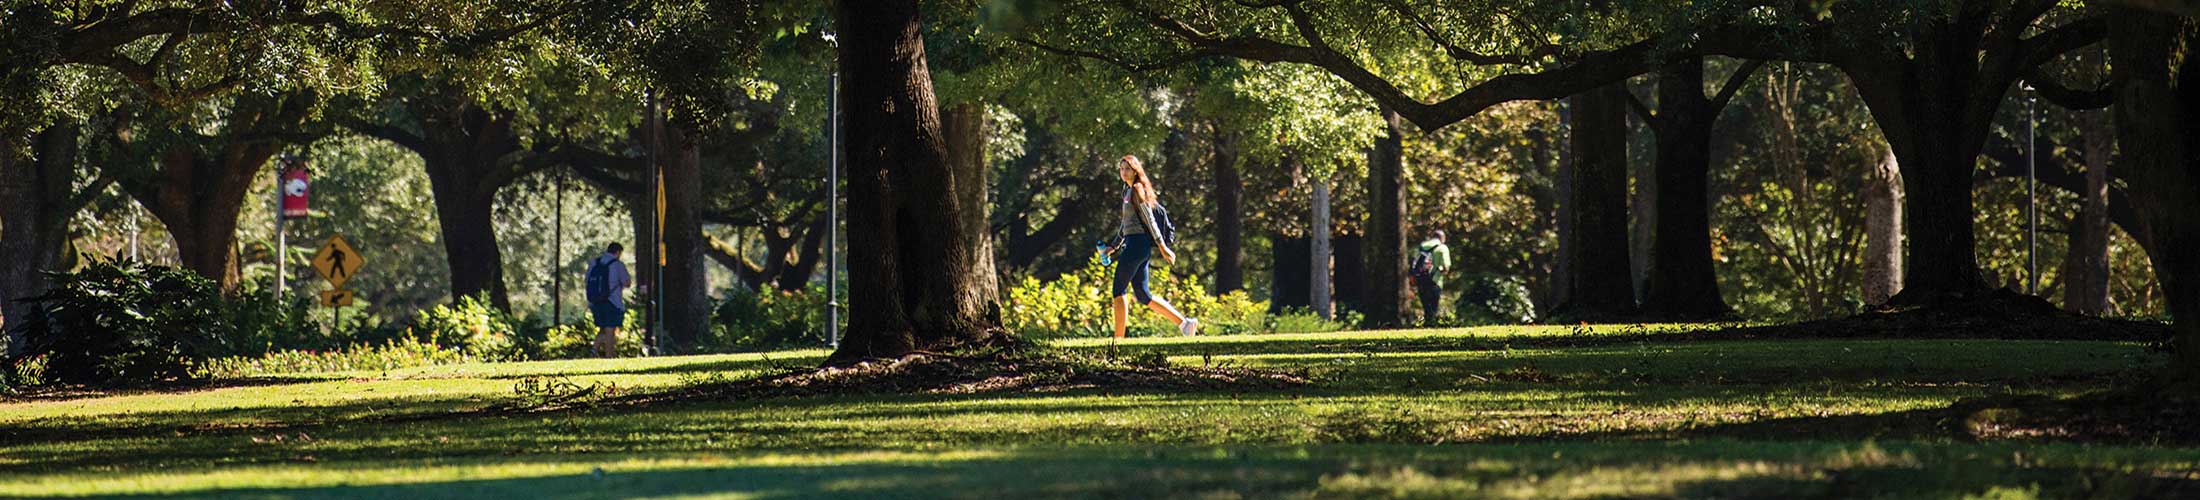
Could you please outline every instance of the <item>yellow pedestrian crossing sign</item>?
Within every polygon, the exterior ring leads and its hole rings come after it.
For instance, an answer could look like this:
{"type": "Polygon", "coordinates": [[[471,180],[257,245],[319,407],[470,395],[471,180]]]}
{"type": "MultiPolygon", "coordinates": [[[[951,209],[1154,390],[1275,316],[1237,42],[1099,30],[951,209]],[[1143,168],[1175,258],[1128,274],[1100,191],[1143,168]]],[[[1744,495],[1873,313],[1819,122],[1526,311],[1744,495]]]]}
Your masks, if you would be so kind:
{"type": "Polygon", "coordinates": [[[353,301],[353,294],[350,290],[340,289],[333,289],[320,292],[321,304],[327,307],[347,307],[351,305],[353,301]]]}
{"type": "MultiPolygon", "coordinates": [[[[335,288],[341,289],[346,281],[356,274],[365,261],[348,243],[339,233],[333,236],[319,248],[312,259],[313,268],[335,288]]],[[[345,299],[348,303],[348,293],[345,299]]]]}

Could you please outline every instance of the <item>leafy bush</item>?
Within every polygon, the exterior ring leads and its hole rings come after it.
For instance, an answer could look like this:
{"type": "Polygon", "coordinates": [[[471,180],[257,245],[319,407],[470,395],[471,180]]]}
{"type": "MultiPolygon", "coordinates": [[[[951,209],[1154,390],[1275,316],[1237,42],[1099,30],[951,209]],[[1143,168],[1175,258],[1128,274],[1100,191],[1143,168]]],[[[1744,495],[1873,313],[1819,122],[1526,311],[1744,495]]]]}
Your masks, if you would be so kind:
{"type": "Polygon", "coordinates": [[[228,354],[235,326],[227,316],[225,304],[215,283],[184,270],[132,261],[93,262],[74,273],[50,273],[53,284],[45,294],[28,299],[36,305],[22,327],[28,356],[45,355],[45,381],[85,384],[106,384],[144,382],[190,377],[207,359],[228,354]]]}
{"type": "Polygon", "coordinates": [[[409,338],[400,338],[384,344],[357,344],[336,350],[289,350],[270,352],[263,355],[220,358],[209,361],[200,372],[205,376],[223,378],[251,377],[285,374],[378,370],[475,362],[484,360],[462,350],[443,347],[431,342],[409,338]]]}
{"type": "Polygon", "coordinates": [[[254,356],[282,350],[326,350],[345,345],[354,339],[343,338],[344,332],[324,333],[324,326],[312,318],[311,312],[316,306],[312,297],[302,294],[296,294],[283,298],[278,298],[267,292],[273,284],[264,282],[243,289],[236,297],[227,300],[226,313],[235,327],[230,343],[234,350],[227,354],[241,356],[254,356]]]}
{"type": "Polygon", "coordinates": [[[707,352],[737,352],[817,345],[824,342],[825,309],[828,301],[823,290],[814,289],[797,292],[785,292],[771,289],[755,291],[737,289],[728,292],[714,308],[710,336],[703,341],[702,349],[707,352]]]}
{"type": "Polygon", "coordinates": [[[1359,313],[1348,310],[1339,311],[1333,319],[1324,319],[1309,309],[1301,308],[1291,308],[1271,317],[1265,331],[1272,333],[1309,333],[1339,331],[1349,329],[1361,322],[1362,317],[1359,313]]]}
{"type": "MultiPolygon", "coordinates": [[[[1039,338],[1112,336],[1112,314],[1109,307],[1113,267],[1103,263],[1096,254],[1083,268],[1049,281],[1028,277],[1009,288],[1004,318],[1007,328],[1025,335],[1039,338]]],[[[1178,277],[1164,268],[1156,268],[1149,285],[1158,297],[1169,301],[1186,315],[1202,321],[1202,334],[1258,333],[1275,331],[1267,315],[1268,302],[1252,300],[1241,290],[1218,296],[1210,295],[1196,279],[1178,277]]],[[[1134,307],[1126,336],[1175,335],[1175,326],[1141,307],[1134,307]]]]}
{"type": "Polygon", "coordinates": [[[510,316],[489,305],[486,300],[478,297],[464,297],[452,303],[441,305],[418,312],[412,325],[414,338],[433,345],[453,347],[469,356],[490,360],[505,360],[525,358],[520,345],[515,338],[515,323],[510,316]]]}
{"type": "MultiPolygon", "coordinates": [[[[527,328],[525,351],[529,359],[575,359],[596,357],[593,343],[599,329],[589,322],[581,322],[553,326],[545,328],[527,328]]],[[[642,316],[638,309],[629,309],[624,320],[625,325],[619,333],[616,349],[619,356],[640,356],[644,350],[640,331],[642,316]]]]}
{"type": "Polygon", "coordinates": [[[1483,325],[1523,324],[1536,321],[1535,308],[1523,279],[1513,276],[1473,273],[1461,280],[1462,293],[1453,304],[1454,316],[1459,323],[1472,326],[1483,325]]]}
{"type": "Polygon", "coordinates": [[[41,355],[0,362],[0,394],[13,394],[24,388],[43,384],[47,358],[41,355]]]}

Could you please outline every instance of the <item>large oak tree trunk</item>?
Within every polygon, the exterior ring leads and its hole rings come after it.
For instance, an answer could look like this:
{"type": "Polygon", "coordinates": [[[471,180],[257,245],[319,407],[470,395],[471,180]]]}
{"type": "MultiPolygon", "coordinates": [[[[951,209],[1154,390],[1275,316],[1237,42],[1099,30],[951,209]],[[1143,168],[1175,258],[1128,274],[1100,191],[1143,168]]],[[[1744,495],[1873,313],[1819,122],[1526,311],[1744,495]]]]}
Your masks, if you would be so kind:
{"type": "Polygon", "coordinates": [[[501,311],[509,311],[509,297],[504,283],[500,249],[493,217],[494,191],[484,189],[470,173],[487,167],[464,166],[472,160],[466,158],[437,155],[423,160],[429,176],[449,273],[450,293],[453,300],[468,297],[485,297],[491,306],[501,311]]]}
{"type": "Polygon", "coordinates": [[[1978,157],[2003,96],[2023,68],[2021,64],[1994,64],[2015,49],[1989,44],[1981,32],[1991,23],[1979,4],[1965,4],[1962,13],[1923,22],[1912,29],[1910,50],[1876,49],[1877,53],[1848,60],[1842,68],[1879,126],[1901,167],[1907,252],[1903,289],[1888,302],[1894,305],[1929,305],[1974,295],[1988,288],[1976,255],[1975,210],[1971,191],[1978,157]]]}
{"type": "Polygon", "coordinates": [[[1216,251],[1215,270],[1215,292],[1219,294],[1243,289],[1243,212],[1241,203],[1243,184],[1237,163],[1239,159],[1236,135],[1217,131],[1212,173],[1214,216],[1213,225],[1216,251]]]}
{"type": "Polygon", "coordinates": [[[2114,138],[2109,113],[2101,111],[2084,111],[2079,118],[2086,171],[2085,189],[2081,196],[2081,210],[2072,228],[2065,272],[2065,307],[2072,311],[2094,315],[2110,314],[2112,305],[2109,294],[2110,267],[2108,261],[2108,247],[2111,225],[2109,210],[2109,170],[2114,138]]]}
{"type": "Polygon", "coordinates": [[[957,196],[959,183],[983,182],[950,166],[924,51],[918,2],[912,0],[841,2],[834,8],[841,34],[838,57],[848,85],[842,95],[844,153],[849,165],[849,326],[841,345],[827,360],[828,365],[998,342],[1009,338],[1001,325],[999,306],[981,237],[967,233],[984,231],[983,227],[969,227],[966,202],[957,196]]]}
{"type": "Polygon", "coordinates": [[[1700,319],[1724,316],[1731,312],[1721,295],[1716,277],[1711,248],[1709,213],[1709,180],[1711,131],[1720,110],[1704,93],[1702,59],[1694,57],[1668,67],[1659,75],[1654,195],[1655,214],[1646,290],[1642,306],[1644,312],[1668,319],[1700,319]]]}
{"type": "Polygon", "coordinates": [[[445,246],[451,298],[486,297],[492,307],[509,312],[510,303],[501,262],[501,252],[492,215],[496,193],[531,169],[513,157],[523,149],[513,125],[513,113],[486,110],[447,88],[440,93],[430,92],[402,101],[416,117],[420,135],[394,126],[372,125],[361,126],[362,131],[406,147],[422,158],[434,195],[441,237],[445,246]]]}
{"type": "Polygon", "coordinates": [[[660,344],[667,354],[691,353],[708,330],[710,309],[701,216],[701,148],[693,131],[676,125],[667,125],[666,130],[668,150],[664,156],[664,219],[663,326],[660,344]]]}
{"type": "Polygon", "coordinates": [[[2115,127],[2121,148],[2119,171],[2129,180],[2131,203],[2139,215],[2141,229],[2157,248],[2149,253],[2167,295],[2176,334],[2172,367],[2173,378],[2188,390],[2200,383],[2200,216],[2200,164],[2200,150],[2189,139],[2200,135],[2200,64],[2182,52],[2200,44],[2200,21],[2134,9],[2116,7],[2110,45],[2115,86],[2115,127]]]}
{"type": "Polygon", "coordinates": [[[1863,293],[1866,303],[1881,304],[1889,300],[1903,288],[1902,202],[1904,197],[1898,160],[1890,150],[1866,177],[1864,197],[1866,208],[1866,240],[1863,276],[1863,293]]]}
{"type": "Polygon", "coordinates": [[[1562,182],[1571,190],[1564,199],[1574,207],[1565,214],[1572,219],[1561,227],[1572,234],[1561,237],[1565,266],[1564,286],[1552,315],[1580,319],[1607,318],[1633,315],[1635,309],[1628,251],[1627,188],[1627,91],[1623,83],[1614,83],[1572,97],[1572,165],[1562,182]]]}
{"type": "Polygon", "coordinates": [[[1386,134],[1377,140],[1369,156],[1368,188],[1371,205],[1368,216],[1367,237],[1363,240],[1366,280],[1362,305],[1366,328],[1396,327],[1405,323],[1401,315],[1404,293],[1406,231],[1402,222],[1404,204],[1402,195],[1403,159],[1402,141],[1404,133],[1401,119],[1395,112],[1383,112],[1386,134]]]}
{"type": "Polygon", "coordinates": [[[0,261],[8,264],[0,266],[0,331],[6,332],[8,355],[16,355],[23,347],[16,337],[16,327],[29,313],[31,305],[18,301],[44,293],[48,283],[44,272],[51,271],[67,245],[68,220],[78,208],[72,197],[81,130],[75,123],[48,127],[31,139],[31,154],[26,158],[20,144],[21,135],[12,132],[0,137],[0,261]]]}
{"type": "Polygon", "coordinates": [[[998,269],[992,249],[989,190],[990,182],[986,154],[988,121],[983,106],[965,103],[950,108],[941,115],[948,164],[957,177],[954,195],[960,204],[963,227],[968,228],[962,235],[962,246],[985,250],[977,254],[976,268],[986,275],[973,281],[970,285],[982,288],[972,292],[998,296],[998,269]]]}
{"type": "Polygon", "coordinates": [[[173,148],[160,161],[159,181],[133,184],[131,191],[170,232],[183,267],[216,282],[222,290],[233,291],[239,279],[235,247],[238,219],[254,178],[278,151],[281,146],[271,143],[245,143],[222,146],[214,155],[201,154],[188,147],[173,148]]]}

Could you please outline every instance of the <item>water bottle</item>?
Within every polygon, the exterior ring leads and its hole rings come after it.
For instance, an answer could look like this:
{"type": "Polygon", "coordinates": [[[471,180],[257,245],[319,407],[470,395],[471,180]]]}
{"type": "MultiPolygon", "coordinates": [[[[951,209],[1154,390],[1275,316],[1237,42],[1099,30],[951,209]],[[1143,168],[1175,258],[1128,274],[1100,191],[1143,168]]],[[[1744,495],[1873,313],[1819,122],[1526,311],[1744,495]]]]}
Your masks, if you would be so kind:
{"type": "Polygon", "coordinates": [[[1101,240],[1096,243],[1096,251],[1100,256],[1103,265],[1112,265],[1112,257],[1108,252],[1108,242],[1105,240],[1101,240]]]}

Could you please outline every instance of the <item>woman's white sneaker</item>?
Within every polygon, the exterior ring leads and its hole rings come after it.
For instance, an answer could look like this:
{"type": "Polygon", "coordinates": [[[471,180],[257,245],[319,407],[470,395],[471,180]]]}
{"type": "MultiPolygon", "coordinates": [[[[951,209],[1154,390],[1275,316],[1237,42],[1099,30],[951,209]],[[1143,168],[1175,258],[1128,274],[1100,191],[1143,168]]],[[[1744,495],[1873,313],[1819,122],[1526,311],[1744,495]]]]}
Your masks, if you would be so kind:
{"type": "Polygon", "coordinates": [[[1180,332],[1185,336],[1192,336],[1196,335],[1199,325],[1199,320],[1190,318],[1186,318],[1179,326],[1180,332]]]}

